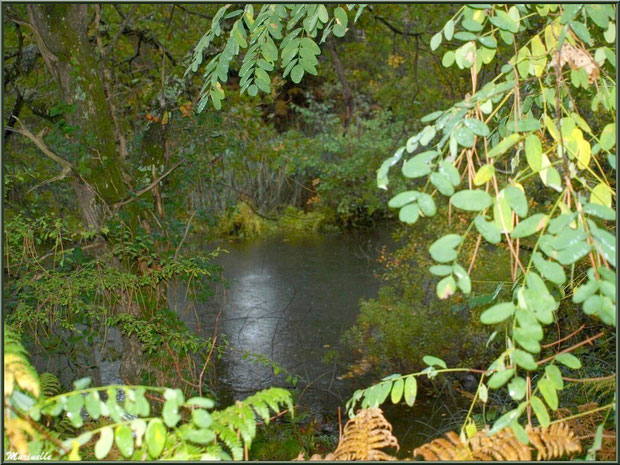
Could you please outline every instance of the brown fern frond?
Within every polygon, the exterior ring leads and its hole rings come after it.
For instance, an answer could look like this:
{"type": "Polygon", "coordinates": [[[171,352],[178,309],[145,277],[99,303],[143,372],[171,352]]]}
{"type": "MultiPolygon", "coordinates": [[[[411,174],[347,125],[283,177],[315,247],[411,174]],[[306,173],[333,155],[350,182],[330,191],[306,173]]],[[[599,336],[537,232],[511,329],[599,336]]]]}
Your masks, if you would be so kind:
{"type": "Polygon", "coordinates": [[[334,452],[333,460],[349,461],[360,460],[368,461],[395,460],[397,459],[379,449],[390,447],[399,448],[397,439],[392,435],[392,426],[384,417],[381,409],[377,408],[359,410],[357,415],[346,423],[343,434],[338,446],[334,452]]]}
{"type": "MultiPolygon", "coordinates": [[[[360,409],[355,417],[347,421],[340,441],[335,451],[323,457],[319,454],[313,454],[308,460],[313,461],[388,461],[397,459],[379,449],[391,447],[399,448],[398,441],[392,434],[392,425],[385,419],[380,408],[360,409]]],[[[301,451],[295,460],[306,460],[304,455],[301,451]]]]}
{"type": "MultiPolygon", "coordinates": [[[[527,445],[521,443],[509,427],[491,436],[488,436],[488,429],[476,432],[465,444],[454,431],[447,433],[447,439],[441,438],[436,439],[414,450],[414,456],[422,456],[426,461],[447,460],[518,461],[532,461],[532,449],[527,445]]],[[[556,423],[547,428],[540,427],[527,429],[528,436],[533,447],[537,450],[538,460],[552,459],[582,451],[579,440],[565,423],[556,423]]]]}
{"type": "Polygon", "coordinates": [[[549,428],[538,427],[534,428],[526,428],[530,440],[538,452],[538,460],[547,460],[561,457],[564,455],[570,455],[581,451],[581,446],[580,442],[568,425],[564,422],[552,424],[549,428]]]}
{"type": "Polygon", "coordinates": [[[526,461],[531,461],[531,451],[529,447],[518,440],[511,428],[507,428],[500,431],[492,436],[488,436],[488,429],[476,433],[468,442],[475,460],[526,461]]]}

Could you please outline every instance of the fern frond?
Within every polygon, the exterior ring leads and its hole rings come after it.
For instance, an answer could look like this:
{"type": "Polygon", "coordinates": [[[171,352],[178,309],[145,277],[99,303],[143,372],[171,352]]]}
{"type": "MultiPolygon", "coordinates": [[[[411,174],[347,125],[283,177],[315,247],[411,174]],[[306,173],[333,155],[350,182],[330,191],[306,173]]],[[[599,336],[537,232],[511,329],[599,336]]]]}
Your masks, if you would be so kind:
{"type": "Polygon", "coordinates": [[[399,448],[397,439],[392,434],[392,425],[385,419],[380,408],[378,408],[360,410],[355,417],[351,419],[346,423],[340,443],[334,452],[334,460],[367,460],[371,461],[382,460],[396,460],[394,457],[380,450],[389,447],[399,448]]]}
{"type": "Polygon", "coordinates": [[[526,428],[530,440],[538,452],[538,460],[548,460],[579,452],[581,451],[581,445],[579,440],[574,433],[565,422],[561,422],[554,424],[547,428],[538,427],[534,428],[526,428]]]}
{"type": "Polygon", "coordinates": [[[5,399],[11,396],[16,383],[23,390],[30,393],[37,399],[40,394],[40,388],[39,379],[36,371],[31,364],[27,357],[27,352],[21,343],[17,334],[9,327],[5,324],[4,329],[4,378],[5,382],[4,389],[4,395],[5,399]]]}
{"type": "Polygon", "coordinates": [[[49,398],[54,396],[60,394],[62,390],[60,383],[58,379],[54,374],[47,372],[41,374],[39,378],[41,390],[44,396],[49,398]]]}
{"type": "Polygon", "coordinates": [[[4,424],[4,431],[8,439],[8,449],[11,451],[15,451],[21,454],[28,454],[28,443],[29,441],[28,436],[35,438],[36,433],[33,427],[26,421],[20,418],[15,417],[6,420],[4,424]]]}
{"type": "MultiPolygon", "coordinates": [[[[446,439],[438,438],[414,450],[414,456],[422,456],[426,461],[449,460],[517,461],[532,461],[532,448],[520,442],[509,427],[489,437],[488,430],[477,432],[464,444],[455,432],[449,432],[446,439]]],[[[581,451],[581,444],[565,422],[554,424],[547,428],[539,427],[526,429],[529,440],[537,452],[537,460],[549,460],[576,453],[581,451]]]]}

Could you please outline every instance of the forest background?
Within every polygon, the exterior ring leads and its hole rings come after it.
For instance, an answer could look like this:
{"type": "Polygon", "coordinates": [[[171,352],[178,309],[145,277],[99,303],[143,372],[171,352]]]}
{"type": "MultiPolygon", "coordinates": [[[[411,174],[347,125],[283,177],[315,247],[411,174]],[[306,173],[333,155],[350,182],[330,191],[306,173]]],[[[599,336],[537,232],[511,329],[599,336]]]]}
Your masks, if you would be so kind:
{"type": "MultiPolygon", "coordinates": [[[[431,391],[460,373],[476,375],[470,407],[452,441],[417,451],[426,459],[445,454],[481,458],[491,450],[534,451],[542,458],[582,452],[589,458],[615,456],[615,269],[616,5],[367,5],[29,4],[3,3],[3,306],[5,339],[4,450],[77,459],[110,457],[197,459],[252,457],[252,441],[268,429],[256,426],[294,411],[292,393],[277,386],[230,406],[216,405],[217,378],[210,375],[213,362],[225,349],[216,333],[207,340],[192,335],[169,307],[168,284],[181,281],[196,301],[210,298],[222,272],[196,245],[196,240],[281,234],[315,234],[371,227],[398,218],[402,224],[396,234],[403,247],[381,258],[386,284],[377,298],[362,303],[358,321],[343,341],[375,376],[375,385],[354,392],[346,408],[352,431],[364,422],[380,437],[365,457],[341,435],[336,458],[378,458],[395,440],[377,408],[385,402],[413,406],[418,389],[431,391]],[[30,365],[24,347],[38,354],[54,354],[71,359],[71,372],[44,373],[39,358],[30,365]],[[102,386],[101,361],[119,360],[122,385],[102,386]],[[472,313],[465,326],[445,310],[447,302],[466,305],[472,313]],[[488,423],[501,446],[476,444],[488,423]],[[446,328],[461,335],[450,347],[434,336],[446,328]],[[491,275],[507,284],[503,288],[475,286],[491,275]],[[107,343],[107,331],[118,331],[122,350],[107,343]]],[[[303,438],[303,425],[290,419],[299,448],[278,458],[329,451],[334,444],[303,438]]]]}

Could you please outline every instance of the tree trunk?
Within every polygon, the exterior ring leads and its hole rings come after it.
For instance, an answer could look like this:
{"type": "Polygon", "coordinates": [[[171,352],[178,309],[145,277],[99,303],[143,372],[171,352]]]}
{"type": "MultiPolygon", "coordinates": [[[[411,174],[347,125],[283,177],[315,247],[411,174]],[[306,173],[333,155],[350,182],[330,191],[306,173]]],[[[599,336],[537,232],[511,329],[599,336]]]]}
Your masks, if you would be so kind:
{"type": "MultiPolygon", "coordinates": [[[[106,97],[105,84],[99,68],[99,59],[88,37],[89,4],[31,4],[26,6],[36,41],[48,68],[57,83],[60,96],[65,103],[76,106],[74,113],[65,116],[79,128],[78,137],[89,154],[86,166],[90,171],[89,175],[82,174],[86,182],[76,178],[72,183],[84,225],[88,229],[100,230],[104,223],[106,214],[112,205],[127,197],[127,188],[122,178],[123,160],[117,148],[119,133],[115,131],[113,116],[106,97]]],[[[142,347],[136,336],[123,335],[123,348],[121,360],[121,376],[129,381],[136,382],[143,366],[141,361],[142,347]]],[[[140,309],[127,295],[122,294],[117,311],[140,317],[140,309]]],[[[112,256],[109,265],[120,269],[121,264],[112,256]]]]}
{"type": "Polygon", "coordinates": [[[343,125],[346,131],[351,122],[353,116],[354,106],[353,94],[349,83],[345,76],[343,65],[339,58],[332,40],[328,40],[326,45],[332,59],[332,60],[336,74],[341,84],[345,109],[343,125]]]}

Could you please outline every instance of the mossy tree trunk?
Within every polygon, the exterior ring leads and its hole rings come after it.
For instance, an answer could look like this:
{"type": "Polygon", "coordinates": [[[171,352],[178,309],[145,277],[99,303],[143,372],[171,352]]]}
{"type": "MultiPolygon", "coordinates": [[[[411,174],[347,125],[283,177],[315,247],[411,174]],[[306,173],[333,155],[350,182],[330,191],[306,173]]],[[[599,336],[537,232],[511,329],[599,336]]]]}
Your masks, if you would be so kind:
{"type": "MultiPolygon", "coordinates": [[[[125,161],[119,150],[119,134],[115,132],[112,109],[107,98],[98,52],[89,38],[88,30],[92,15],[92,7],[85,4],[31,4],[26,7],[38,46],[49,70],[56,82],[60,99],[74,109],[65,115],[66,119],[78,128],[76,136],[80,143],[78,152],[74,157],[81,157],[83,162],[77,165],[79,174],[72,183],[85,228],[99,230],[103,225],[107,215],[115,204],[127,197],[128,189],[125,161]]],[[[121,376],[134,383],[142,367],[141,358],[141,345],[137,337],[124,335],[121,365],[121,376]]],[[[126,296],[120,296],[120,307],[116,310],[138,316],[141,310],[126,296]]],[[[138,223],[138,213],[134,209],[130,225],[138,223]]],[[[120,266],[117,260],[112,259],[111,266],[120,266]]]]}

